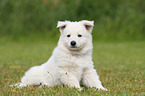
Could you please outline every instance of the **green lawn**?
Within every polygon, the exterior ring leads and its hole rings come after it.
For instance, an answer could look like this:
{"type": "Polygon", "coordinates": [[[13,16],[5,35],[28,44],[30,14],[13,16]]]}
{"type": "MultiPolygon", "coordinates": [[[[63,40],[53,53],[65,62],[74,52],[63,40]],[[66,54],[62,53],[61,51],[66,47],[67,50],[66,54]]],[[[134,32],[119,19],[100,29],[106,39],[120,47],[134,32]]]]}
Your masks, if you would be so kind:
{"type": "Polygon", "coordinates": [[[4,43],[0,44],[0,95],[4,96],[13,95],[19,96],[20,95],[39,95],[37,96],[44,95],[53,95],[68,96],[68,95],[72,96],[76,96],[80,95],[84,96],[93,95],[114,95],[118,96],[131,95],[145,95],[145,85],[144,87],[145,81],[145,42],[141,41],[143,42],[128,42],[120,43],[122,42],[114,43],[94,42],[93,59],[95,66],[99,75],[103,85],[109,90],[108,92],[102,91],[95,91],[92,89],[88,89],[84,87],[84,90],[80,92],[73,88],[69,88],[61,86],[57,86],[49,88],[45,87],[39,88],[39,86],[33,86],[22,88],[23,89],[13,88],[9,87],[10,84],[14,84],[15,83],[20,82],[20,79],[29,68],[36,65],[39,65],[47,61],[47,60],[51,55],[52,51],[56,45],[56,43],[51,43],[47,42],[43,43],[12,43],[14,42],[8,43],[4,43]]]}

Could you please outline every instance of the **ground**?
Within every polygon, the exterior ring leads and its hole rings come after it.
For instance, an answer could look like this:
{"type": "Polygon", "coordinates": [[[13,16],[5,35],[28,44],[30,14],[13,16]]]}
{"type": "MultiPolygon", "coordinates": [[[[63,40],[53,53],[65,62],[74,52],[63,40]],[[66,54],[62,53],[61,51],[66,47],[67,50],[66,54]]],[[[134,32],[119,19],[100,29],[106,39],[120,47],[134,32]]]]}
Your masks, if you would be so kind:
{"type": "Polygon", "coordinates": [[[45,87],[40,88],[39,86],[32,86],[21,88],[23,89],[13,88],[9,87],[10,84],[14,84],[15,83],[20,82],[20,79],[29,68],[36,65],[39,65],[47,61],[56,45],[56,43],[50,43],[46,42],[42,43],[41,42],[37,43],[16,43],[12,42],[6,43],[1,43],[0,46],[0,95],[4,96],[11,95],[47,95],[74,96],[83,95],[81,96],[96,95],[123,95],[121,96],[128,95],[145,95],[145,86],[144,88],[145,80],[145,42],[141,41],[142,42],[135,42],[131,41],[133,42],[118,42],[110,43],[98,42],[94,42],[93,57],[94,64],[97,71],[99,75],[103,85],[105,87],[109,90],[108,92],[102,91],[96,91],[93,89],[87,89],[86,87],[82,86],[84,90],[80,92],[73,88],[69,88],[62,86],[57,86],[49,88],[45,87]]]}

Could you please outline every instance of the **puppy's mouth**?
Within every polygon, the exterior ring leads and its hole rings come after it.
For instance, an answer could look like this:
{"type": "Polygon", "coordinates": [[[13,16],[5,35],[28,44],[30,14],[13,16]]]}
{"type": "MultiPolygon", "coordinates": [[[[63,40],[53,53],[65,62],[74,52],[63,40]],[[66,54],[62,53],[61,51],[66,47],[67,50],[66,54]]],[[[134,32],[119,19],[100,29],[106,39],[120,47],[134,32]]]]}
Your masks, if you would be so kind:
{"type": "Polygon", "coordinates": [[[74,51],[78,51],[82,49],[82,47],[81,46],[77,47],[79,46],[71,46],[70,45],[69,50],[74,51]]]}
{"type": "Polygon", "coordinates": [[[79,48],[76,46],[72,46],[69,48],[79,48]]]}

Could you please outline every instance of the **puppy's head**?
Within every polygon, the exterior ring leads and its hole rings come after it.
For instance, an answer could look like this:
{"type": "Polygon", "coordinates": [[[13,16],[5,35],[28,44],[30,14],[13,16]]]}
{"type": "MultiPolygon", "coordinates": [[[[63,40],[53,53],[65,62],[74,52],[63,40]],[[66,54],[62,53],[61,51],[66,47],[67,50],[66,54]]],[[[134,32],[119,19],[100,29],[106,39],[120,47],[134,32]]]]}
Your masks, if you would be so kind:
{"type": "Polygon", "coordinates": [[[63,21],[65,22],[59,21],[58,20],[57,29],[58,27],[61,33],[60,39],[59,42],[61,44],[60,46],[66,47],[68,50],[73,51],[79,51],[83,50],[83,49],[88,47],[89,49],[89,46],[92,46],[92,38],[91,33],[93,29],[94,23],[94,21],[91,21],[84,20],[77,22],[63,21]]]}

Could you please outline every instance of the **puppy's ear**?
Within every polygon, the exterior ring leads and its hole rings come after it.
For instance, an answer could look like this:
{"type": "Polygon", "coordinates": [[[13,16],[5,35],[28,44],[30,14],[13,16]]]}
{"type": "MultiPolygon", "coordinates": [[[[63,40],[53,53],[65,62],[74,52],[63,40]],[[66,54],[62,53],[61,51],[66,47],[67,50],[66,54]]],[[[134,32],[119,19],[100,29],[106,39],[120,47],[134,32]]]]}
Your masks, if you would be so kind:
{"type": "Polygon", "coordinates": [[[79,21],[85,26],[86,30],[88,30],[90,32],[92,32],[94,24],[94,21],[82,20],[84,21],[79,21]]]}
{"type": "Polygon", "coordinates": [[[59,29],[61,33],[65,28],[68,22],[69,24],[69,21],[68,21],[58,21],[56,29],[57,28],[59,28],[59,29]]]}

